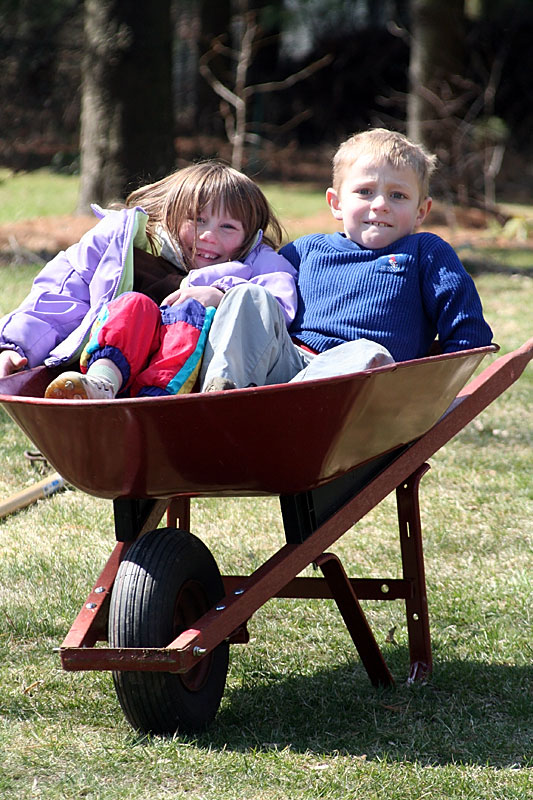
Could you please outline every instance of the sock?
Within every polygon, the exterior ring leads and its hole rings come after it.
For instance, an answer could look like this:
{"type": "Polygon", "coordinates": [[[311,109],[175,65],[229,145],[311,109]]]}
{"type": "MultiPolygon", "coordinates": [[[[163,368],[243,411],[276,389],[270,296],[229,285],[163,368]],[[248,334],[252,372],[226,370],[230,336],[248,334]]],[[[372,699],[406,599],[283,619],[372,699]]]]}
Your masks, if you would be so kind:
{"type": "Polygon", "coordinates": [[[87,377],[99,377],[108,381],[113,386],[115,395],[118,393],[122,385],[122,374],[117,366],[113,362],[108,359],[98,359],[88,368],[87,377]]]}

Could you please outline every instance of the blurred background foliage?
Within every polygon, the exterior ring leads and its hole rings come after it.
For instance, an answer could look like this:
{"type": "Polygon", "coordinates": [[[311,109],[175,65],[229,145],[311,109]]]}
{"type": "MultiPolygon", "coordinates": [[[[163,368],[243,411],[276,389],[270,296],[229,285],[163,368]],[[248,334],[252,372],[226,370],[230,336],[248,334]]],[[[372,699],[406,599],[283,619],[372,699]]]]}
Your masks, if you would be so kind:
{"type": "MultiPolygon", "coordinates": [[[[121,0],[49,0],[0,0],[0,105],[0,166],[25,171],[49,165],[60,171],[79,171],[83,150],[92,147],[80,137],[84,89],[99,57],[109,74],[123,57],[125,74],[136,79],[99,87],[109,105],[97,132],[92,132],[93,147],[102,149],[104,138],[113,136],[131,141],[124,180],[152,179],[195,158],[219,156],[235,163],[237,143],[243,147],[238,166],[264,180],[328,182],[330,156],[338,142],[357,130],[376,125],[398,129],[426,143],[441,159],[436,193],[454,202],[493,208],[497,199],[527,200],[533,179],[530,161],[533,103],[532,0],[327,0],[152,0],[150,18],[133,17],[132,4],[121,0]],[[141,51],[143,25],[153,29],[157,18],[171,26],[170,96],[148,111],[146,98],[162,83],[156,71],[157,40],[152,51],[141,51]],[[148,138],[158,116],[165,116],[172,147],[168,154],[163,143],[148,147],[133,137],[145,125],[148,138]],[[131,108],[117,135],[111,122],[122,108],[131,108]],[[87,31],[92,26],[94,49],[90,68],[87,31]],[[144,151],[156,151],[147,163],[144,151]],[[100,15],[95,24],[94,6],[100,15]]],[[[92,172],[104,168],[93,161],[92,172]]]]}

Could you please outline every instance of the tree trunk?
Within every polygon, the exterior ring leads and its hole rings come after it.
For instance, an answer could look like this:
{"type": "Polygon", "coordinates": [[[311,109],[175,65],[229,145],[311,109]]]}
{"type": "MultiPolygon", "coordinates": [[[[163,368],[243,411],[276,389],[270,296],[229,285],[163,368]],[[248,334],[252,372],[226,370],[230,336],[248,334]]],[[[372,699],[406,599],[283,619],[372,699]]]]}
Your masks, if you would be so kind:
{"type": "MultiPolygon", "coordinates": [[[[200,26],[199,59],[211,50],[213,40],[228,33],[231,27],[232,7],[232,0],[200,0],[200,26]]],[[[205,134],[212,135],[224,136],[224,127],[219,108],[219,100],[208,83],[200,76],[198,80],[197,102],[195,118],[196,130],[199,135],[205,134]]],[[[228,76],[233,70],[233,64],[228,65],[228,59],[221,55],[216,55],[211,62],[211,68],[215,75],[224,83],[228,80],[228,76]]],[[[228,34],[224,41],[225,46],[231,46],[231,39],[228,34]]]]}
{"type": "Polygon", "coordinates": [[[85,37],[82,90],[81,135],[81,179],[78,211],[85,213],[91,202],[106,203],[124,198],[131,189],[164,176],[173,169],[175,160],[173,140],[174,132],[172,101],[172,45],[171,0],[152,0],[148,3],[139,3],[128,0],[85,0],[85,37]]]}
{"type": "Polygon", "coordinates": [[[463,76],[465,29],[464,0],[411,0],[411,44],[409,74],[409,93],[407,107],[407,131],[410,138],[425,144],[433,150],[442,143],[442,126],[438,123],[449,115],[448,110],[457,88],[456,78],[463,76]]]}

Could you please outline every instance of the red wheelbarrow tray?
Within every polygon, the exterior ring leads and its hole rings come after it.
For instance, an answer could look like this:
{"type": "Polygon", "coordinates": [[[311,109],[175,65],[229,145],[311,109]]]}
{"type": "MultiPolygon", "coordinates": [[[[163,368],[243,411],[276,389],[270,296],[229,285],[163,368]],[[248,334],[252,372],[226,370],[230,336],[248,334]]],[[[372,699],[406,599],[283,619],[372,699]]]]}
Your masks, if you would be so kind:
{"type": "Polygon", "coordinates": [[[223,643],[247,642],[247,622],[256,610],[273,597],[334,598],[372,683],[390,685],[393,681],[358,600],[406,600],[411,680],[428,675],[432,666],[418,493],[419,482],[432,456],[520,377],[533,355],[533,338],[519,349],[495,359],[468,383],[483,358],[497,350],[495,346],[424,358],[339,377],[292,384],[175,397],[104,401],[60,401],[43,399],[44,389],[55,373],[39,367],[0,380],[0,403],[59,473],[71,484],[93,495],[114,499],[117,544],[60,648],[62,665],[67,670],[106,669],[117,671],[176,673],[186,678],[223,643]],[[158,524],[166,510],[168,525],[190,531],[190,497],[280,495],[286,543],[249,576],[223,576],[224,598],[163,647],[94,647],[97,642],[106,641],[110,597],[118,568],[131,546],[158,524]],[[402,568],[402,578],[348,578],[337,556],[326,550],[393,490],[397,498],[402,568]],[[323,577],[296,577],[312,562],[321,569],[323,577]]]}
{"type": "Polygon", "coordinates": [[[44,390],[52,375],[44,366],[0,380],[0,403],[65,480],[85,492],[104,498],[170,498],[179,494],[202,495],[251,495],[292,493],[315,488],[380,454],[417,439],[435,424],[471,376],[485,355],[495,348],[491,347],[400,363],[341,377],[212,394],[192,394],[173,397],[74,402],[43,399],[44,390]]]}

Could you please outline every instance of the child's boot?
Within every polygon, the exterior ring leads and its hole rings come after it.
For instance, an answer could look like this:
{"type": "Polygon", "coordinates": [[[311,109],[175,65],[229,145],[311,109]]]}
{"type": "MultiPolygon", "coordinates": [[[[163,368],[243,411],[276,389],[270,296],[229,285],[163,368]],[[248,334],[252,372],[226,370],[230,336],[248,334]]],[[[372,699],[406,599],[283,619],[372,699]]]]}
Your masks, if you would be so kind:
{"type": "Polygon", "coordinates": [[[60,375],[49,384],[45,392],[45,398],[52,399],[61,399],[84,400],[105,399],[110,400],[114,399],[116,392],[112,382],[100,376],[84,374],[73,371],[71,372],[65,372],[60,375]]]}

